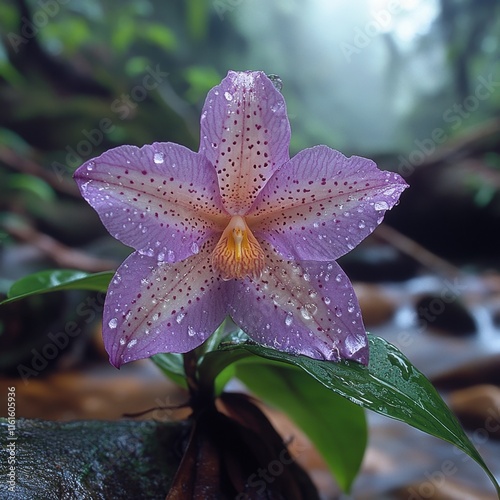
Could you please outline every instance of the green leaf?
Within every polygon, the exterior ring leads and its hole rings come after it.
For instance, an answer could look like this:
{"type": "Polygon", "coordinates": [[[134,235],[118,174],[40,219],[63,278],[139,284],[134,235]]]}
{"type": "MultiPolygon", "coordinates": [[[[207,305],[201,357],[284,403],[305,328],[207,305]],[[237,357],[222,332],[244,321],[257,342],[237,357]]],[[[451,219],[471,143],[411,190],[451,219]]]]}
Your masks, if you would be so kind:
{"type": "Polygon", "coordinates": [[[105,292],[114,273],[115,272],[101,272],[92,274],[83,272],[82,271],[58,269],[59,270],[46,270],[26,276],[13,283],[8,292],[6,300],[0,302],[0,305],[34,295],[56,291],[73,289],[98,291],[105,292]]]}
{"type": "Polygon", "coordinates": [[[187,386],[182,354],[170,353],[162,353],[154,355],[150,358],[163,373],[170,379],[182,387],[186,388],[187,386]]]}
{"type": "Polygon", "coordinates": [[[303,370],[330,390],[358,405],[394,419],[402,421],[420,430],[449,442],[467,454],[479,464],[490,478],[500,496],[500,486],[467,436],[459,423],[436,390],[423,374],[417,370],[398,349],[380,338],[369,335],[370,351],[369,367],[347,361],[337,363],[317,360],[303,356],[296,356],[248,342],[230,343],[222,344],[220,349],[231,356],[218,360],[218,364],[222,368],[244,358],[242,351],[270,360],[295,366],[303,370]]]}
{"type": "Polygon", "coordinates": [[[348,491],[357,475],[363,458],[367,440],[367,428],[364,410],[327,388],[302,370],[280,363],[260,363],[258,357],[252,357],[252,362],[246,360],[235,365],[235,375],[255,394],[270,404],[285,412],[310,438],[329,466],[339,485],[344,491],[348,491]]]}

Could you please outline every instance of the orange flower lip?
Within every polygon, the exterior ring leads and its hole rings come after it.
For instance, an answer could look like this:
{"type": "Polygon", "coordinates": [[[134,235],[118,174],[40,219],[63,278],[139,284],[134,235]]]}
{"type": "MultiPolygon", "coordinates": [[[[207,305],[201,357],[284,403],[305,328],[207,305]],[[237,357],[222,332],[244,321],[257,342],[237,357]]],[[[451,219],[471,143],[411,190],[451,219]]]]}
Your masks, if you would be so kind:
{"type": "Polygon", "coordinates": [[[211,259],[213,267],[219,272],[224,280],[237,279],[243,279],[247,276],[256,279],[260,277],[265,265],[265,255],[259,243],[251,231],[243,217],[237,215],[232,217],[222,234],[220,239],[213,251],[211,259]]]}

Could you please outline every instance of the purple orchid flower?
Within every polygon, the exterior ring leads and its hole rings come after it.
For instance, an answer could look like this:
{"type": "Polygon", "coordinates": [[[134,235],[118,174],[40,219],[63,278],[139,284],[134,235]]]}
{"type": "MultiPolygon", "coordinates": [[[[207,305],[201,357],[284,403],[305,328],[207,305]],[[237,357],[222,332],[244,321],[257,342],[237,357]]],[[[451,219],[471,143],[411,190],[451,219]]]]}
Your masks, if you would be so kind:
{"type": "Polygon", "coordinates": [[[255,341],[278,350],[328,360],[348,359],[368,364],[367,337],[352,284],[335,260],[354,248],[381,223],[385,212],[394,206],[407,185],[398,174],[379,170],[373,161],[355,156],[349,158],[323,145],[304,150],[289,159],[290,128],[283,97],[263,72],[230,72],[223,81],[209,92],[201,117],[201,142],[198,154],[174,143],[116,147],[83,164],[74,175],[83,196],[96,211],[113,237],[136,249],[118,269],[109,287],[103,314],[103,338],[113,366],[164,352],[185,353],[201,345],[219,326],[228,315],[255,341]]]}

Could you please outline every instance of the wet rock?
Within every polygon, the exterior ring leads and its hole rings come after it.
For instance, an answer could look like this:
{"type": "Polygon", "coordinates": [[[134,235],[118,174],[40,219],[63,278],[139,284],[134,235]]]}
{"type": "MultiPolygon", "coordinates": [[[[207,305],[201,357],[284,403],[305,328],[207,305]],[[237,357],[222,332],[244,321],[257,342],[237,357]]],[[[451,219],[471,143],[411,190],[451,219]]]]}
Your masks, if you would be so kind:
{"type": "Polygon", "coordinates": [[[500,355],[496,355],[485,359],[484,358],[476,360],[466,365],[453,369],[431,379],[433,383],[438,389],[445,390],[467,387],[480,384],[493,384],[500,385],[500,355]]]}
{"type": "Polygon", "coordinates": [[[390,320],[394,314],[397,306],[397,302],[383,287],[372,284],[362,283],[355,283],[354,288],[359,301],[365,325],[369,327],[380,325],[390,320]]]}
{"type": "Polygon", "coordinates": [[[500,387],[492,385],[479,385],[465,389],[454,391],[449,396],[449,406],[455,413],[464,426],[469,429],[473,429],[478,433],[500,439],[500,387]]]}
{"type": "Polygon", "coordinates": [[[447,300],[440,295],[427,294],[419,298],[416,304],[416,312],[421,321],[426,322],[429,329],[437,333],[441,333],[458,336],[457,335],[463,336],[476,333],[477,328],[473,318],[467,309],[458,299],[452,300],[447,300]]]}
{"type": "MultiPolygon", "coordinates": [[[[88,421],[63,423],[18,419],[13,431],[16,438],[10,448],[2,447],[0,451],[0,497],[12,500],[34,498],[55,499],[59,498],[104,499],[112,498],[117,500],[134,498],[149,499],[164,499],[180,461],[179,446],[180,435],[188,431],[185,423],[167,424],[125,421],[118,422],[88,421]],[[8,458],[14,458],[9,465],[8,458]]],[[[3,443],[10,430],[8,420],[0,419],[0,432],[3,443]]]]}

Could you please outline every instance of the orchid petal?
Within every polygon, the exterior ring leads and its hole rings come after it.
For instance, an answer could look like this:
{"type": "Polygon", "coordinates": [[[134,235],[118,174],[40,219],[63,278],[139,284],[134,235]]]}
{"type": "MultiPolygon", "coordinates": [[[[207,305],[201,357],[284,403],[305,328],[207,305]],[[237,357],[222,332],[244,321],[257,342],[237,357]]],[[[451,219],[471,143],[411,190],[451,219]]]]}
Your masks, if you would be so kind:
{"type": "Polygon", "coordinates": [[[368,343],[357,299],[350,281],[336,262],[306,262],[298,263],[281,259],[268,244],[263,246],[267,249],[267,267],[259,281],[235,282],[235,291],[230,297],[229,312],[235,322],[254,340],[264,345],[283,351],[315,358],[335,361],[346,359],[357,361],[364,364],[368,364],[368,343]]]}
{"type": "Polygon", "coordinates": [[[110,357],[110,362],[117,367],[127,362],[148,357],[156,353],[167,352],[183,353],[196,348],[217,329],[226,316],[226,284],[214,273],[210,264],[210,254],[216,242],[216,238],[210,238],[197,255],[175,264],[157,263],[156,259],[134,252],[124,262],[117,271],[109,287],[103,313],[103,336],[106,349],[110,357]]]}
{"type": "Polygon", "coordinates": [[[276,250],[286,259],[326,261],[335,260],[354,248],[382,222],[384,214],[397,203],[400,195],[408,186],[398,174],[379,170],[373,161],[355,156],[347,158],[340,153],[325,146],[318,146],[299,153],[274,174],[260,194],[247,217],[248,223],[255,235],[272,243],[276,250]]]}
{"type": "Polygon", "coordinates": [[[216,176],[211,166],[202,156],[176,144],[168,143],[156,143],[141,147],[123,146],[115,148],[83,164],[75,173],[75,179],[79,185],[82,195],[97,212],[111,235],[145,255],[154,257],[159,261],[176,262],[198,252],[202,244],[218,227],[218,222],[223,212],[216,176]]]}
{"type": "Polygon", "coordinates": [[[214,166],[217,172],[224,208],[233,215],[244,215],[275,170],[289,159],[290,130],[284,98],[263,72],[234,72],[230,71],[221,84],[210,91],[205,103],[201,119],[201,134],[200,151],[214,166]]]}

